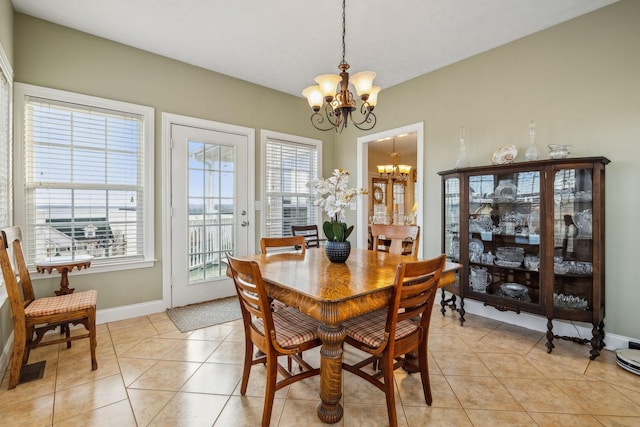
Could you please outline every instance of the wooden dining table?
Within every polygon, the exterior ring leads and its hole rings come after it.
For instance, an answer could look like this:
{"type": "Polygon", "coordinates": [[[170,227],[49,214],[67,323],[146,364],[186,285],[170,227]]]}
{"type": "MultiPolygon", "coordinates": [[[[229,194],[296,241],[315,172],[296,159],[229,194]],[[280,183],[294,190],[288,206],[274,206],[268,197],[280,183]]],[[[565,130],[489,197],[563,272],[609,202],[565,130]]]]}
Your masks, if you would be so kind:
{"type": "MultiPolygon", "coordinates": [[[[337,423],[343,417],[343,408],[340,402],[342,394],[342,361],[345,332],[342,321],[385,307],[390,299],[396,268],[399,263],[416,261],[416,258],[356,248],[351,248],[351,253],[346,263],[342,264],[331,263],[326,256],[323,248],[309,248],[304,255],[299,253],[284,253],[260,254],[243,257],[258,262],[269,296],[299,310],[320,322],[318,333],[322,343],[320,352],[321,360],[320,404],[317,409],[318,418],[325,423],[337,423]]],[[[441,281],[440,286],[455,283],[455,271],[462,266],[458,264],[447,262],[441,281]]]]}

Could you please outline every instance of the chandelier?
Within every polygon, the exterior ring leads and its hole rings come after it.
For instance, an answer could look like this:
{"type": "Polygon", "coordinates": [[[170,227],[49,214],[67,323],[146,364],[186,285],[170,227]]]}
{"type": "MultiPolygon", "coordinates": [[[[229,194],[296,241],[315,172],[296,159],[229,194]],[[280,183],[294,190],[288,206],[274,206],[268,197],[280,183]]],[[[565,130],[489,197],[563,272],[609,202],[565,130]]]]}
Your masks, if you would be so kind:
{"type": "Polygon", "coordinates": [[[411,170],[411,166],[402,164],[399,164],[399,154],[395,150],[395,138],[393,138],[392,151],[390,155],[392,164],[381,165],[377,165],[378,172],[381,178],[387,179],[393,181],[408,181],[411,170]]]}
{"type": "Polygon", "coordinates": [[[339,75],[330,74],[320,75],[314,79],[318,85],[307,87],[302,91],[302,95],[307,98],[309,104],[313,111],[311,122],[316,129],[326,131],[334,129],[338,134],[348,126],[349,119],[359,130],[370,130],[376,125],[376,117],[373,111],[377,101],[377,96],[381,88],[372,84],[376,75],[373,71],[364,71],[353,75],[350,82],[348,70],[350,66],[345,59],[345,39],[346,27],[345,0],[342,0],[342,60],[338,66],[341,71],[339,75]],[[349,82],[353,85],[361,101],[360,109],[361,119],[355,121],[351,113],[356,110],[356,103],[353,98],[353,94],[349,89],[349,82]],[[322,108],[323,114],[319,113],[322,108]]]}

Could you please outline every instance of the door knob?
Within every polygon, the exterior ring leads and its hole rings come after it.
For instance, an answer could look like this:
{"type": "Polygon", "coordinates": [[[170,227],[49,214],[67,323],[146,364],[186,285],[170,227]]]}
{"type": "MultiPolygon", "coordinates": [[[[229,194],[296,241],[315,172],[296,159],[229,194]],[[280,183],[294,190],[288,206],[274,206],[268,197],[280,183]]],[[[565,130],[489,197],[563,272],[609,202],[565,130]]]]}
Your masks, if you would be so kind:
{"type": "Polygon", "coordinates": [[[242,221],[241,226],[244,227],[248,226],[249,224],[249,222],[247,221],[242,221]]]}

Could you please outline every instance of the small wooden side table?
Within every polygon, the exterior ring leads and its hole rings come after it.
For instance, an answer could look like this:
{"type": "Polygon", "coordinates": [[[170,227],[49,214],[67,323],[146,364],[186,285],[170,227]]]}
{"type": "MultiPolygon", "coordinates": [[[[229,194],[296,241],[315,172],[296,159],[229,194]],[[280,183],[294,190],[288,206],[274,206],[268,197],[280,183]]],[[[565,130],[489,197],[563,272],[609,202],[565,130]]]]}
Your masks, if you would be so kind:
{"type": "Polygon", "coordinates": [[[50,273],[54,270],[61,274],[60,289],[54,293],[59,296],[73,293],[75,289],[69,287],[68,273],[75,268],[78,270],[89,268],[94,256],[81,254],[80,255],[70,256],[59,256],[49,257],[36,261],[36,268],[39,273],[50,273]]]}

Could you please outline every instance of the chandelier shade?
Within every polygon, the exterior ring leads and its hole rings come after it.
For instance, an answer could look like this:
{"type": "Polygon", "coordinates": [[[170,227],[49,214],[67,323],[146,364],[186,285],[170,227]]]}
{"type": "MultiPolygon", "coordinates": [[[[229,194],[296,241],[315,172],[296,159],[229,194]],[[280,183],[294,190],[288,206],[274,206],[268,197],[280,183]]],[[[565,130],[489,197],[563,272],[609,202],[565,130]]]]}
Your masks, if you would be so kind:
{"type": "Polygon", "coordinates": [[[408,181],[409,177],[411,173],[411,166],[403,164],[399,164],[399,154],[395,150],[395,137],[393,140],[392,151],[393,151],[390,155],[392,164],[378,165],[376,166],[379,174],[381,178],[387,179],[393,181],[408,181]]]}
{"type": "Polygon", "coordinates": [[[312,110],[311,121],[315,128],[322,131],[335,130],[338,134],[348,126],[350,120],[359,130],[370,130],[376,125],[376,117],[373,111],[377,102],[378,95],[381,89],[379,86],[373,86],[373,81],[376,76],[375,72],[365,71],[354,74],[350,79],[348,71],[350,66],[345,59],[346,43],[345,45],[346,25],[345,0],[342,0],[342,60],[338,66],[341,71],[339,75],[331,74],[318,75],[315,79],[317,85],[306,87],[301,94],[306,98],[312,110]],[[351,83],[361,101],[359,109],[360,119],[354,119],[353,114],[358,108],[352,93],[348,88],[351,83]]]}
{"type": "Polygon", "coordinates": [[[367,96],[371,93],[373,85],[373,81],[376,76],[376,73],[371,71],[365,71],[354,74],[351,78],[351,82],[355,89],[358,96],[367,96]]]}
{"type": "Polygon", "coordinates": [[[319,111],[323,103],[323,96],[319,86],[309,86],[302,91],[302,95],[306,97],[310,106],[315,112],[319,111]]]}

